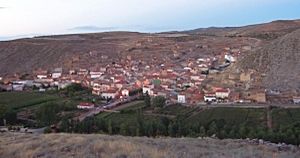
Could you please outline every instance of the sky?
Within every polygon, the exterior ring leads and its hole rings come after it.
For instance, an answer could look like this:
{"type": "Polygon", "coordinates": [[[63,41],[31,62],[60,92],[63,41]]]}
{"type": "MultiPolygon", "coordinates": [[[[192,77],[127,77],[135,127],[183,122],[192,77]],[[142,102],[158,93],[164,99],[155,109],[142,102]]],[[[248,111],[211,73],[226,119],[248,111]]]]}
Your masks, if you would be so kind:
{"type": "Polygon", "coordinates": [[[187,30],[206,27],[240,26],[268,22],[275,20],[296,19],[300,19],[300,0],[0,0],[0,40],[4,40],[41,35],[52,35],[59,34],[80,33],[113,31],[128,31],[151,32],[176,31],[187,30]]]}

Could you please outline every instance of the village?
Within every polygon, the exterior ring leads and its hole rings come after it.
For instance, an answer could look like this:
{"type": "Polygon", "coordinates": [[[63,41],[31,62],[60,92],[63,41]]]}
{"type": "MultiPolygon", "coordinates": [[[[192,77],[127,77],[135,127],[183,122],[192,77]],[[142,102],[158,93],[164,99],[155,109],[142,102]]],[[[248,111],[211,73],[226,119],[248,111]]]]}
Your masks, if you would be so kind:
{"type": "MultiPolygon", "coordinates": [[[[269,98],[273,98],[280,97],[280,92],[273,90],[268,90],[255,86],[249,88],[251,82],[257,82],[255,76],[255,72],[242,72],[234,75],[230,74],[227,80],[232,83],[221,85],[228,82],[221,82],[217,84],[211,84],[206,81],[215,80],[214,76],[221,74],[228,67],[234,65],[241,53],[238,49],[224,48],[224,52],[217,56],[209,56],[198,58],[188,58],[179,62],[175,62],[168,58],[160,59],[153,59],[145,61],[132,59],[134,58],[129,55],[117,62],[113,62],[109,64],[98,64],[92,67],[67,70],[60,68],[56,68],[53,70],[45,70],[41,69],[35,70],[32,74],[20,75],[15,75],[7,77],[0,77],[0,90],[5,91],[26,91],[34,90],[42,93],[49,90],[63,89],[74,83],[80,84],[85,87],[92,89],[92,94],[101,98],[112,102],[121,100],[139,91],[152,97],[159,96],[165,97],[168,103],[178,103],[187,106],[192,106],[201,104],[216,103],[222,104],[241,103],[268,103],[267,95],[271,94],[269,98]]],[[[286,101],[290,103],[300,103],[300,98],[296,96],[290,96],[286,101]]],[[[84,103],[77,108],[95,108],[90,104],[84,103]]]]}

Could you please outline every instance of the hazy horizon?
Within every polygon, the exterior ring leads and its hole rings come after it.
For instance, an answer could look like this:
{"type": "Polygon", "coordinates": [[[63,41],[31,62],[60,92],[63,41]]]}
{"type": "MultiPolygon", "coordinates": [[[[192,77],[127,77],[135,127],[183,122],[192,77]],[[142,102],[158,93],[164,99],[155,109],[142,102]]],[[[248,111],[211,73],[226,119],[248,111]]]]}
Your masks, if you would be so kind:
{"type": "Polygon", "coordinates": [[[0,41],[29,37],[47,35],[104,32],[113,31],[128,31],[150,33],[173,31],[179,31],[211,27],[233,27],[270,22],[276,20],[291,20],[300,18],[300,2],[296,0],[279,0],[275,2],[270,0],[247,0],[243,1],[233,0],[214,0],[208,1],[188,0],[168,0],[161,2],[157,0],[126,0],[122,1],[110,0],[88,0],[84,2],[77,0],[55,0],[51,1],[39,0],[28,0],[24,1],[10,0],[0,0],[0,20],[2,23],[0,26],[0,41]]]}

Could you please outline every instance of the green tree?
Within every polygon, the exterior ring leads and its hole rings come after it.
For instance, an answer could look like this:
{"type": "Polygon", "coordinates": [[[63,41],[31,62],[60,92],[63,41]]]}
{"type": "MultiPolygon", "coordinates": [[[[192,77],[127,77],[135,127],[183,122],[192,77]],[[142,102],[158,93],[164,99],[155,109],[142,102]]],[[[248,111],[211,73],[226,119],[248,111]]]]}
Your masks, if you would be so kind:
{"type": "Polygon", "coordinates": [[[254,128],[250,128],[249,130],[248,137],[252,139],[256,138],[257,137],[256,133],[256,130],[254,128]]]}
{"type": "Polygon", "coordinates": [[[202,137],[206,136],[206,131],[204,127],[202,126],[200,126],[199,132],[199,136],[202,137]]]}
{"type": "Polygon", "coordinates": [[[122,123],[120,126],[120,134],[122,135],[126,135],[124,136],[128,135],[128,132],[127,127],[128,127],[127,123],[122,123]]]}
{"type": "Polygon", "coordinates": [[[112,121],[110,119],[108,122],[108,132],[110,135],[113,134],[112,121]]]}
{"type": "Polygon", "coordinates": [[[210,123],[209,127],[208,132],[207,132],[209,136],[212,136],[213,134],[217,134],[218,131],[217,126],[215,122],[216,121],[214,121],[210,123]]]}
{"type": "Polygon", "coordinates": [[[16,111],[12,110],[8,110],[5,115],[6,122],[11,125],[18,123],[17,122],[17,115],[16,111]]]}
{"type": "Polygon", "coordinates": [[[160,96],[157,96],[152,99],[152,103],[154,107],[164,107],[166,104],[166,99],[164,97],[160,96]]]}
{"type": "Polygon", "coordinates": [[[4,124],[5,116],[7,112],[8,109],[6,105],[0,105],[0,125],[3,124],[4,124]]]}
{"type": "Polygon", "coordinates": [[[243,123],[239,128],[239,134],[241,138],[246,138],[247,134],[247,129],[245,125],[243,123]]]}
{"type": "Polygon", "coordinates": [[[54,103],[47,103],[46,105],[42,106],[37,110],[36,114],[37,120],[41,126],[45,126],[50,125],[54,123],[60,119],[57,116],[57,114],[60,110],[60,106],[58,104],[54,103]]]}
{"type": "Polygon", "coordinates": [[[150,107],[151,105],[151,99],[149,95],[148,96],[148,92],[144,97],[144,102],[147,107],[150,107]]]}
{"type": "Polygon", "coordinates": [[[6,105],[0,105],[0,118],[4,118],[5,115],[8,109],[6,105]]]}

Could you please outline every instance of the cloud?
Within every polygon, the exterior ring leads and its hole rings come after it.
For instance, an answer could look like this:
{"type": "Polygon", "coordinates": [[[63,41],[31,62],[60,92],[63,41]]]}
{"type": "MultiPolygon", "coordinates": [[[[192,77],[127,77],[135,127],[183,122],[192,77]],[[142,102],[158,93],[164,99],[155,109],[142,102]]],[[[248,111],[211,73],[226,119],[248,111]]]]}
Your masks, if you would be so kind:
{"type": "Polygon", "coordinates": [[[0,9],[6,9],[6,7],[0,7],[0,9]]]}

